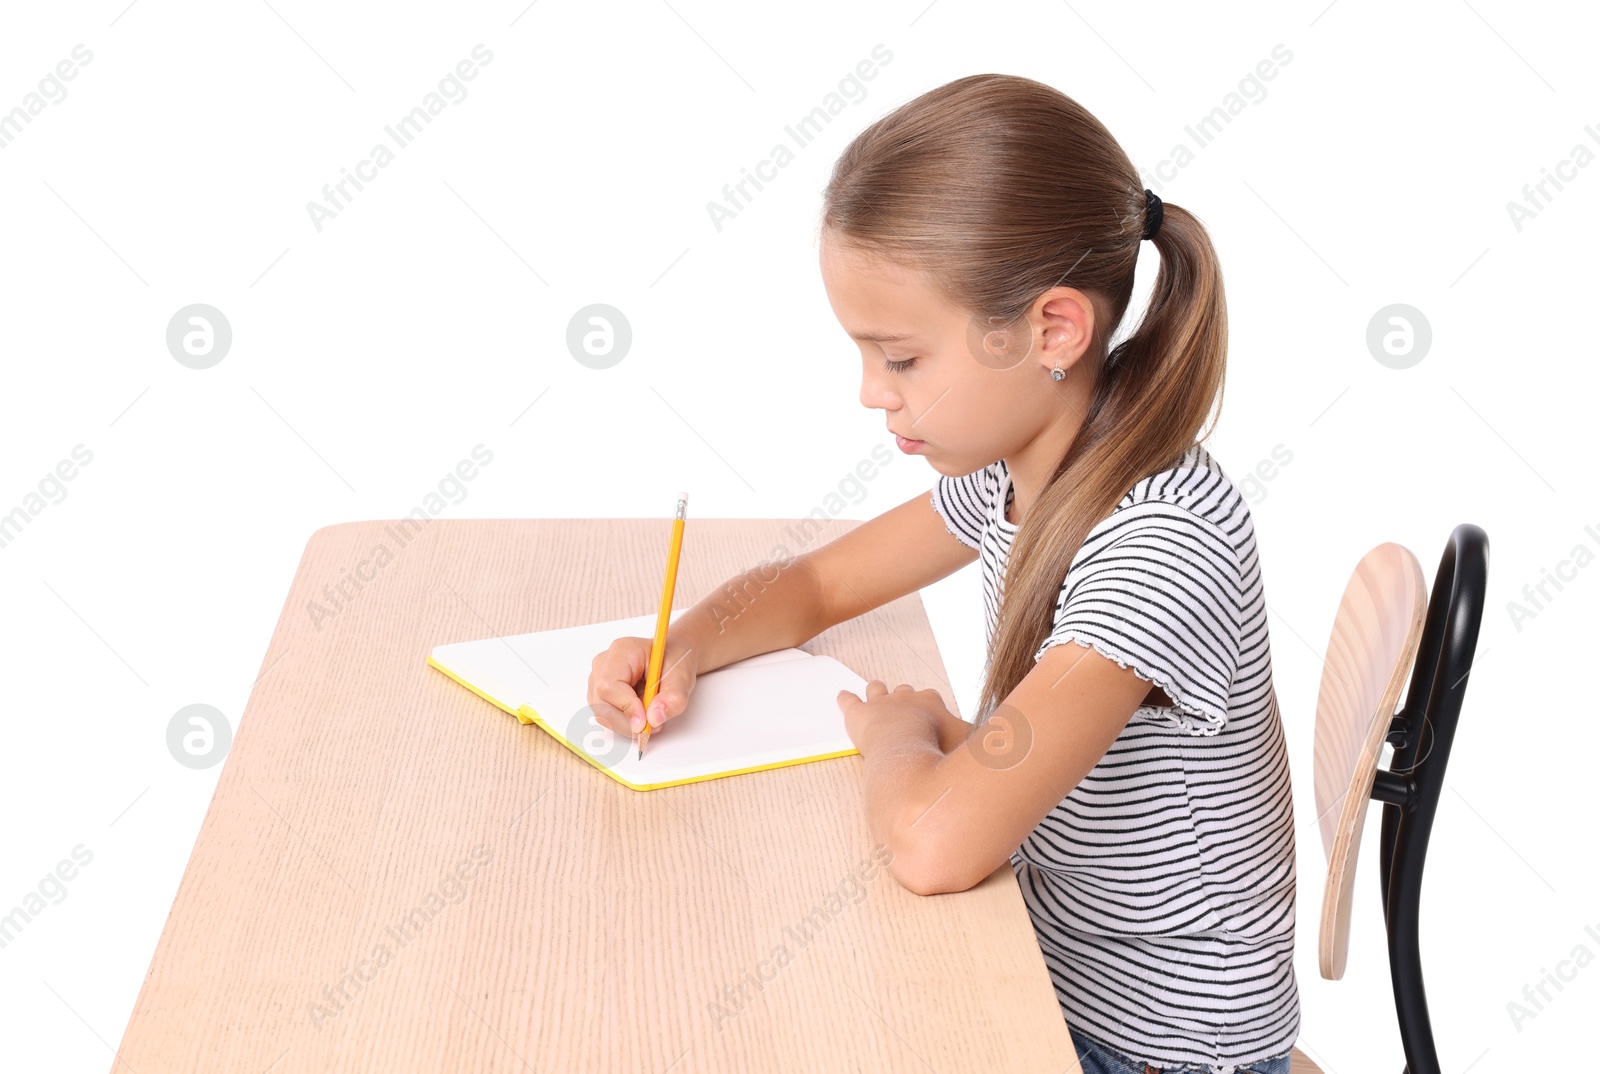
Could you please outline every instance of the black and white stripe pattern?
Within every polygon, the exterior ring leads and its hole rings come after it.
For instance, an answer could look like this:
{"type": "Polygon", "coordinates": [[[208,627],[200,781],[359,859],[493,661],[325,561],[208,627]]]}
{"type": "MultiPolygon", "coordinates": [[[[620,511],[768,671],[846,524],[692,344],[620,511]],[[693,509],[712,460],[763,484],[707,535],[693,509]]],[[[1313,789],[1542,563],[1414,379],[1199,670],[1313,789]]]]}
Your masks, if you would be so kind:
{"type": "MultiPolygon", "coordinates": [[[[1265,601],[1250,510],[1237,489],[1205,448],[1197,442],[1172,468],[1141,480],[1088,536],[1060,588],[1052,632],[1036,655],[1067,641],[1091,647],[1163,689],[1176,707],[1141,706],[1105,756],[1013,853],[1012,862],[1065,1017],[1074,1030],[1155,1067],[1191,1062],[1225,1070],[1289,1052],[1298,1035],[1300,1012],[1293,963],[1296,907],[1295,838],[1287,752],[1272,681],[1265,601]]],[[[1007,465],[1001,460],[965,477],[941,477],[930,498],[952,534],[980,552],[988,633],[993,636],[1007,555],[1017,527],[1004,517],[1013,497],[1007,465]]]]}

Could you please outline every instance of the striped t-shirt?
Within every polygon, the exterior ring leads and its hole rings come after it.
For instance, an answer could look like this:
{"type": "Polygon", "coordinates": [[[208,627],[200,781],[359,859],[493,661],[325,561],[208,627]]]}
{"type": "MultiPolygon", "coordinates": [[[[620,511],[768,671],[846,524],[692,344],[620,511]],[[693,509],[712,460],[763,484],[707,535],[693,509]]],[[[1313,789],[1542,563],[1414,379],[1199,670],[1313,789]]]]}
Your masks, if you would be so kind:
{"type": "MultiPolygon", "coordinates": [[[[1289,765],[1271,674],[1266,608],[1251,515],[1239,491],[1204,447],[1196,442],[1172,468],[1142,479],[1090,533],[1073,560],[1058,596],[1052,632],[1034,656],[1066,640],[1089,646],[1163,689],[1175,707],[1140,706],[1103,758],[1025,839],[1011,860],[1065,1018],[1072,1028],[1146,1064],[1209,1064],[1222,1070],[1287,1053],[1298,1036],[1300,1013],[1294,968],[1295,844],[1289,765]]],[[[953,535],[980,552],[988,634],[994,636],[1007,554],[1018,527],[1005,518],[1013,493],[1004,459],[966,476],[940,478],[930,498],[953,535]]]]}

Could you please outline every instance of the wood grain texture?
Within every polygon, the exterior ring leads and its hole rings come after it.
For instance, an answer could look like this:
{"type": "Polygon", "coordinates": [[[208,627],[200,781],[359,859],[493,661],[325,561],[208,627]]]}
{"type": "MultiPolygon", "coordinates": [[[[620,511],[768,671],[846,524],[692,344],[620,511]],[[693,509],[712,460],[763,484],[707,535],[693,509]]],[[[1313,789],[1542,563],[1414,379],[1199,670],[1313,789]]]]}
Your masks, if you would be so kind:
{"type": "Polygon", "coordinates": [[[1319,927],[1319,970],[1324,978],[1335,981],[1343,976],[1348,952],[1350,915],[1361,836],[1379,758],[1405,679],[1413,667],[1424,623],[1428,590],[1419,561],[1406,547],[1391,542],[1376,546],[1362,558],[1351,575],[1335,617],[1318,694],[1314,735],[1314,788],[1320,833],[1329,865],[1319,927]]]}
{"type": "MultiPolygon", "coordinates": [[[[405,532],[393,521],[348,523],[317,530],[307,545],[120,1046],[114,1071],[296,1073],[338,1071],[619,1071],[636,1072],[1077,1070],[1069,1035],[1009,865],[969,892],[922,898],[905,890],[878,864],[865,822],[859,755],[638,794],[601,776],[538,728],[525,726],[424,663],[433,645],[643,614],[656,607],[670,520],[433,520],[405,532]],[[310,606],[338,607],[323,592],[359,575],[368,579],[331,618],[315,619],[310,606]],[[394,557],[377,567],[378,545],[394,557]]],[[[838,658],[866,677],[936,688],[956,707],[919,598],[914,594],[822,634],[803,647],[838,658]]],[[[808,538],[793,520],[694,520],[687,530],[674,606],[686,608],[740,570],[834,538],[859,523],[833,519],[808,538]]]]}
{"type": "Polygon", "coordinates": [[[1323,1074],[1321,1068],[1304,1053],[1295,1047],[1291,1050],[1290,1061],[1290,1074],[1323,1074]]]}

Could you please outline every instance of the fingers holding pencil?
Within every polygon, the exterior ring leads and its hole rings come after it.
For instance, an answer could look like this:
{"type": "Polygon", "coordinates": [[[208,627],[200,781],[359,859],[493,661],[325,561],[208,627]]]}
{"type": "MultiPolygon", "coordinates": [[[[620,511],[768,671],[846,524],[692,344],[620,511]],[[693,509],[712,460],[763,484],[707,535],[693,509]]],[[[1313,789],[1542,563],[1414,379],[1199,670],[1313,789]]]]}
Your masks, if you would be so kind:
{"type": "Polygon", "coordinates": [[[593,659],[588,685],[587,701],[598,723],[619,735],[637,735],[647,723],[656,728],[684,711],[697,679],[697,664],[693,650],[669,640],[666,648],[660,688],[651,702],[649,713],[641,699],[652,639],[643,637],[622,637],[593,659]]]}

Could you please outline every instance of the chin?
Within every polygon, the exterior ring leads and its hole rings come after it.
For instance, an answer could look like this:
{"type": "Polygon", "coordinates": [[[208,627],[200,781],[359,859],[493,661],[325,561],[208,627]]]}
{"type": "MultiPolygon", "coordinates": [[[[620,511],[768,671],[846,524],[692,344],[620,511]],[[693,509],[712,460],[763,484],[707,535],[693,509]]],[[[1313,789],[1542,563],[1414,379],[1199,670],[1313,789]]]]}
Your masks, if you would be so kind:
{"type": "Polygon", "coordinates": [[[923,457],[928,463],[930,467],[943,476],[954,477],[962,477],[973,473],[989,464],[982,461],[954,461],[946,457],[924,455],[923,457]]]}

